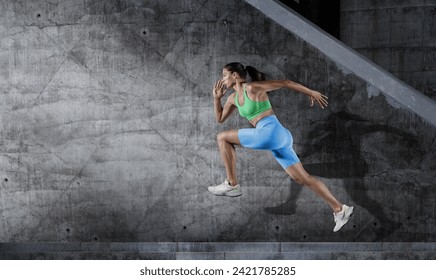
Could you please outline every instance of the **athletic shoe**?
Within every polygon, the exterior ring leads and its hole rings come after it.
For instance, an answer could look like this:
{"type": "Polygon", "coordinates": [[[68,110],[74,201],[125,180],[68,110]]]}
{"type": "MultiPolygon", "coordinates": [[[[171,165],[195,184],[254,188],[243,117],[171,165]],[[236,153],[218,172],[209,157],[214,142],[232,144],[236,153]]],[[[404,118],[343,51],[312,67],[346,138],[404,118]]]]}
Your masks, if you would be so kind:
{"type": "Polygon", "coordinates": [[[242,195],[242,193],[240,189],[240,185],[239,184],[235,186],[231,186],[228,180],[226,179],[223,183],[217,186],[212,186],[208,187],[209,192],[213,193],[215,195],[219,196],[223,196],[236,197],[242,195]]]}
{"type": "Polygon", "coordinates": [[[336,224],[333,230],[335,232],[339,231],[348,221],[350,218],[352,216],[354,207],[352,206],[350,206],[350,207],[344,204],[343,203],[342,209],[341,211],[337,213],[333,213],[334,217],[334,220],[336,224]]]}

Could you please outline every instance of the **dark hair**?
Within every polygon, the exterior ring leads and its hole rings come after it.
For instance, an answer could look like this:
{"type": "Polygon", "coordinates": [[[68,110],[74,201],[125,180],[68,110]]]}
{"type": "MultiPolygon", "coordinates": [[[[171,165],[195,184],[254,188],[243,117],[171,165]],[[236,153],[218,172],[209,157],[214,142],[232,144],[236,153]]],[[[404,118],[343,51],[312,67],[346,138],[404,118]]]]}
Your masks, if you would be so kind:
{"type": "Polygon", "coordinates": [[[235,72],[239,74],[241,77],[245,79],[248,73],[252,81],[260,81],[265,80],[265,74],[259,71],[255,68],[251,66],[245,66],[242,64],[238,62],[233,62],[224,66],[224,70],[225,69],[231,72],[235,72]]]}

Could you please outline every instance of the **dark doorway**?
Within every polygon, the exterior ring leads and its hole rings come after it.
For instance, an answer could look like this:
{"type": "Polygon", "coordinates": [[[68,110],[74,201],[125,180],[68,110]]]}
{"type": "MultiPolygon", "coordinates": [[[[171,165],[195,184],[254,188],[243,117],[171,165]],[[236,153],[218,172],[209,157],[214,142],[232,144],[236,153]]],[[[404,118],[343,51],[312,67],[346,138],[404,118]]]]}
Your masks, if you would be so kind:
{"type": "Polygon", "coordinates": [[[335,37],[339,39],[340,21],[340,0],[279,0],[284,4],[297,12],[328,33],[335,37]]]}

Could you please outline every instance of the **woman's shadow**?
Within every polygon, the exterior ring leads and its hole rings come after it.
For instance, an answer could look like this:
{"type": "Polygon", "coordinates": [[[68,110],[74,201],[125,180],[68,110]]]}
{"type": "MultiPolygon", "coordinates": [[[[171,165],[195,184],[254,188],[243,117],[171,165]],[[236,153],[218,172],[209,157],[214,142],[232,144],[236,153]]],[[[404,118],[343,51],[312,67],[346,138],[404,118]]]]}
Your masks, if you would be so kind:
{"type": "MultiPolygon", "coordinates": [[[[416,137],[398,129],[382,124],[376,124],[372,123],[352,114],[344,112],[332,113],[325,121],[319,123],[311,129],[308,135],[309,143],[300,151],[299,155],[303,163],[305,158],[308,158],[317,154],[322,153],[324,158],[328,158],[327,162],[310,164],[303,164],[309,174],[326,178],[335,178],[343,180],[346,191],[354,203],[364,208],[381,223],[379,225],[375,222],[365,226],[370,226],[375,228],[374,232],[377,240],[381,239],[392,233],[401,226],[401,223],[391,220],[386,214],[382,203],[368,196],[367,191],[371,186],[366,185],[365,178],[369,169],[369,164],[362,155],[361,137],[375,133],[381,133],[407,139],[410,141],[416,137]]],[[[266,213],[277,215],[291,215],[296,213],[296,203],[303,187],[293,182],[290,194],[284,203],[278,206],[265,208],[266,213]]],[[[413,140],[415,145],[419,144],[417,140],[413,140]]],[[[360,233],[365,230],[361,228],[360,233]]]]}

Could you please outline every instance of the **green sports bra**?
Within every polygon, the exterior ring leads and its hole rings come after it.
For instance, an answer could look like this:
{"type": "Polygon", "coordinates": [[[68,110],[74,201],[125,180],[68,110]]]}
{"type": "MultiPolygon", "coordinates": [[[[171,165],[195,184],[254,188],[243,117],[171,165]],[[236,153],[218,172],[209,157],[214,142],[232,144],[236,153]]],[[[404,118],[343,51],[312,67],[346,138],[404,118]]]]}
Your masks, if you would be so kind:
{"type": "Polygon", "coordinates": [[[236,92],[235,98],[235,102],[237,109],[238,107],[239,112],[242,117],[246,117],[249,121],[253,119],[262,113],[270,109],[271,108],[271,104],[269,100],[261,102],[257,102],[250,99],[247,95],[245,85],[244,87],[244,103],[242,106],[239,104],[238,97],[238,93],[236,92]]]}

